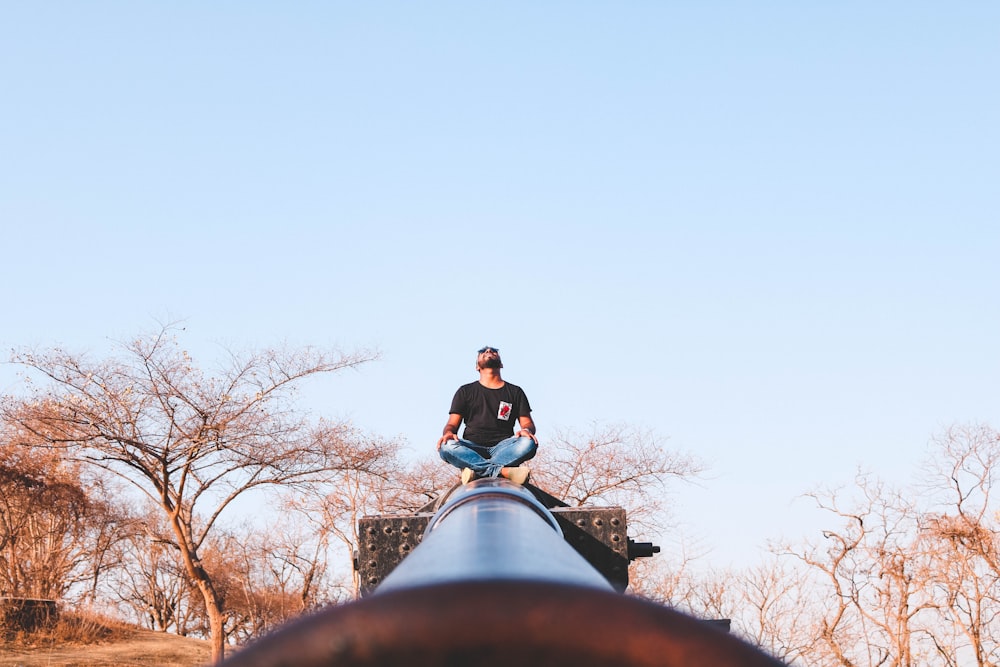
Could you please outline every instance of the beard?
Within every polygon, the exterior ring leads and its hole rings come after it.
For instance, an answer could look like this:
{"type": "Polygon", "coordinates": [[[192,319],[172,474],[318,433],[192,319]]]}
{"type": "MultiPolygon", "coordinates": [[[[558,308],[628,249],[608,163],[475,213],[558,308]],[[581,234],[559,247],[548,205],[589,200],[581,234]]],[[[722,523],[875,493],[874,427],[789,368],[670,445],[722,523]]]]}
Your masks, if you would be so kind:
{"type": "Polygon", "coordinates": [[[498,356],[491,356],[483,361],[480,365],[480,368],[487,368],[498,369],[503,367],[501,360],[498,356]]]}

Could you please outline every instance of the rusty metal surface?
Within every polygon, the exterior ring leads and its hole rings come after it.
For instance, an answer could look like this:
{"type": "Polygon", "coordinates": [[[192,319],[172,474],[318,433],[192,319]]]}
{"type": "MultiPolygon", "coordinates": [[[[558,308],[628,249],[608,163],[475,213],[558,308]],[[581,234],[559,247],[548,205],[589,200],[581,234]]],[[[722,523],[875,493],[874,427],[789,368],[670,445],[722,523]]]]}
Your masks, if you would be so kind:
{"type": "Polygon", "coordinates": [[[231,656],[224,664],[230,667],[351,667],[392,666],[535,667],[782,667],[781,663],[707,623],[652,603],[613,592],[546,582],[488,582],[476,581],[396,590],[327,610],[293,624],[231,656]]]}

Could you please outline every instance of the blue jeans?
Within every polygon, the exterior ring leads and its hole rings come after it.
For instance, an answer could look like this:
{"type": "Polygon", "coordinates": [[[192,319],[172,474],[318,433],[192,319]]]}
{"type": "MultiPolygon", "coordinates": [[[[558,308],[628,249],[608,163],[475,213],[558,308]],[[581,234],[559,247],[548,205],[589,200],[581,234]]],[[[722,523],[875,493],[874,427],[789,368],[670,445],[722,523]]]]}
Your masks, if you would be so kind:
{"type": "Polygon", "coordinates": [[[441,445],[439,452],[440,458],[458,468],[471,468],[478,477],[498,477],[503,467],[514,467],[534,456],[538,446],[532,438],[512,436],[491,447],[478,445],[468,440],[451,440],[441,445]]]}

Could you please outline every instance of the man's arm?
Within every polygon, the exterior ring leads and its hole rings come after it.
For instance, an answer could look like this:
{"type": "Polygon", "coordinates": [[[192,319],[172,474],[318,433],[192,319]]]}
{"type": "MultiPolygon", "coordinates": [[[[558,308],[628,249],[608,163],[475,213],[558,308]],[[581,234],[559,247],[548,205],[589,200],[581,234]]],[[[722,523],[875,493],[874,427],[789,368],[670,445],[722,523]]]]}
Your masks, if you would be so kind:
{"type": "Polygon", "coordinates": [[[538,441],[535,435],[536,427],[530,415],[526,415],[519,417],[519,423],[520,429],[515,435],[519,437],[531,437],[537,445],[538,441]]]}
{"type": "Polygon", "coordinates": [[[449,418],[443,430],[443,434],[437,443],[437,449],[439,450],[444,443],[453,440],[458,440],[457,431],[462,421],[462,417],[460,414],[450,413],[449,418]]]}

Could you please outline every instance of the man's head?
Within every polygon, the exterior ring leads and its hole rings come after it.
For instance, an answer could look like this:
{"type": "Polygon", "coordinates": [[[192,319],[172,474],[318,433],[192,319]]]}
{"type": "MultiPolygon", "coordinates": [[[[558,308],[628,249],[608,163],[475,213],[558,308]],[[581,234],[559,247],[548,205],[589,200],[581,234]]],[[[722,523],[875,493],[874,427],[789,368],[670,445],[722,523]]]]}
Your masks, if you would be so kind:
{"type": "Polygon", "coordinates": [[[478,371],[487,368],[499,369],[503,367],[499,354],[499,350],[491,346],[485,346],[478,351],[477,355],[476,370],[478,371]]]}

